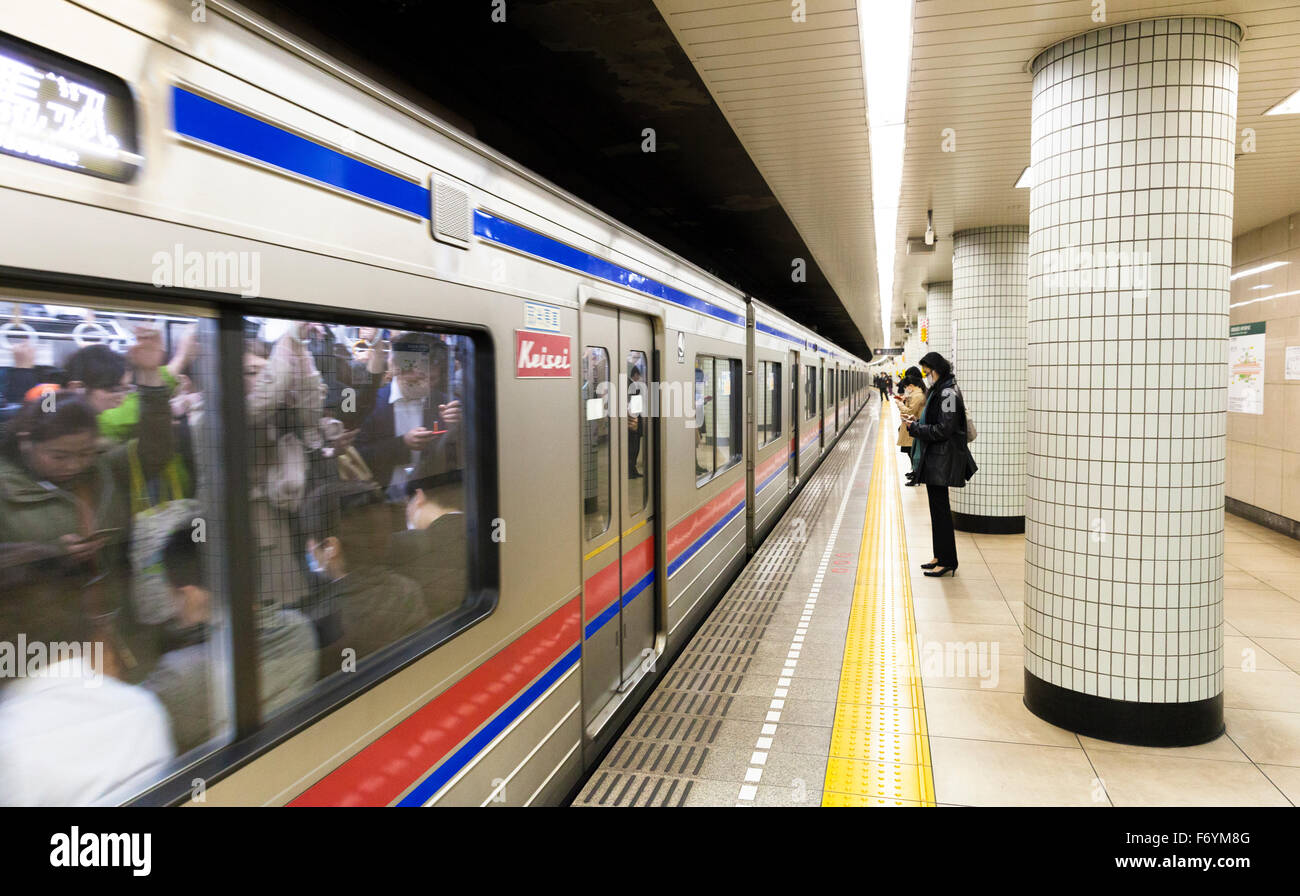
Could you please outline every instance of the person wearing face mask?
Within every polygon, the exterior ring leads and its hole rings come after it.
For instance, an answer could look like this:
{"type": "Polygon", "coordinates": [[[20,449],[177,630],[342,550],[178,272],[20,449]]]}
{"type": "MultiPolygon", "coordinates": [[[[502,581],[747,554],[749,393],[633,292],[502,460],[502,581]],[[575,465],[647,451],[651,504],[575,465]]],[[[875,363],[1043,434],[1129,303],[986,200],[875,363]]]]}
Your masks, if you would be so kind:
{"type": "Polygon", "coordinates": [[[316,626],[320,648],[321,677],[340,670],[344,649],[352,649],[356,659],[363,659],[425,626],[432,616],[416,583],[388,567],[391,515],[382,493],[374,483],[337,481],[326,484],[309,496],[304,508],[307,562],[317,580],[318,591],[306,609],[316,626]]]}
{"type": "Polygon", "coordinates": [[[934,556],[929,563],[921,564],[927,577],[955,575],[958,561],[948,488],[963,486],[978,469],[967,447],[967,429],[965,404],[948,361],[937,352],[930,352],[920,360],[920,369],[929,390],[919,418],[908,416],[902,418],[914,440],[913,453],[915,482],[926,484],[931,518],[934,556]]]}
{"type": "MultiPolygon", "coordinates": [[[[902,417],[919,418],[925,402],[926,390],[920,370],[911,366],[905,373],[900,394],[895,397],[902,417]]],[[[902,454],[911,455],[914,441],[907,429],[906,422],[900,421],[897,442],[902,454]]],[[[915,469],[907,474],[908,486],[919,485],[915,480],[915,469]]]]}

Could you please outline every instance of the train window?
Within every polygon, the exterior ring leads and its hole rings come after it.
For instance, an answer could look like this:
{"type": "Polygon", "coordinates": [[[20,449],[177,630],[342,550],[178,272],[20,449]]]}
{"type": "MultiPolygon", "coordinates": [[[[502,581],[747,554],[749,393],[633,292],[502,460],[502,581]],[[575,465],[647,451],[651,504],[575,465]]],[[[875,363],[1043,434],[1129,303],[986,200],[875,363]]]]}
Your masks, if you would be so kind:
{"type": "Polygon", "coordinates": [[[715,475],[739,462],[742,454],[744,416],[742,399],[742,362],[738,360],[717,358],[714,364],[715,373],[716,441],[716,460],[715,475]]]}
{"type": "Polygon", "coordinates": [[[695,469],[698,485],[713,477],[715,470],[715,447],[716,441],[715,410],[715,367],[713,357],[697,356],[695,367],[695,436],[696,448],[695,469]]]}
{"type": "Polygon", "coordinates": [[[611,517],[611,500],[610,491],[611,473],[609,409],[610,363],[607,348],[588,346],[584,349],[582,393],[583,423],[582,465],[584,508],[584,532],[587,539],[596,537],[608,529],[611,517]]]}
{"type": "Polygon", "coordinates": [[[125,801],[229,738],[231,730],[229,653],[221,569],[203,556],[224,551],[217,324],[206,311],[122,302],[78,306],[33,304],[0,296],[0,312],[9,322],[0,333],[5,422],[0,433],[0,743],[0,805],[82,805],[125,801]]]}
{"type": "Polygon", "coordinates": [[[245,394],[258,656],[260,663],[260,710],[264,721],[314,690],[318,681],[346,674],[370,656],[463,609],[468,595],[469,552],[465,486],[475,472],[466,447],[472,399],[473,342],[466,336],[420,330],[363,333],[359,345],[347,327],[330,321],[245,318],[245,371],[257,370],[245,394]]]}
{"type": "Polygon", "coordinates": [[[782,365],[774,362],[760,362],[760,375],[759,386],[763,399],[758,431],[760,446],[765,446],[780,437],[782,429],[781,405],[782,397],[781,373],[782,365]]]}
{"type": "Polygon", "coordinates": [[[812,420],[817,414],[817,368],[812,365],[805,365],[806,375],[804,381],[804,420],[812,420]]]}
{"type": "Polygon", "coordinates": [[[648,365],[645,353],[640,351],[628,351],[627,357],[628,393],[627,424],[627,465],[629,514],[637,514],[644,508],[647,501],[649,479],[647,465],[650,441],[647,437],[649,422],[648,365]]]}

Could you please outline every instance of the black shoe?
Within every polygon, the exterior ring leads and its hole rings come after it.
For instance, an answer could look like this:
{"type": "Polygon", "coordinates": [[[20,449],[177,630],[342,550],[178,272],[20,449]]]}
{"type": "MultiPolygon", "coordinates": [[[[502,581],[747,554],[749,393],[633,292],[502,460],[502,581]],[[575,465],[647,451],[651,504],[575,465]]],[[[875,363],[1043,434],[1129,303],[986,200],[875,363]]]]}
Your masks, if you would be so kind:
{"type": "Polygon", "coordinates": [[[933,569],[941,565],[938,561],[933,561],[921,564],[920,565],[921,568],[927,570],[933,569]]]}
{"type": "Polygon", "coordinates": [[[905,483],[905,487],[917,487],[922,484],[914,481],[909,481],[905,483]]]}
{"type": "Polygon", "coordinates": [[[942,567],[924,572],[924,575],[928,577],[941,577],[947,575],[952,575],[954,578],[957,567],[942,567]]]}

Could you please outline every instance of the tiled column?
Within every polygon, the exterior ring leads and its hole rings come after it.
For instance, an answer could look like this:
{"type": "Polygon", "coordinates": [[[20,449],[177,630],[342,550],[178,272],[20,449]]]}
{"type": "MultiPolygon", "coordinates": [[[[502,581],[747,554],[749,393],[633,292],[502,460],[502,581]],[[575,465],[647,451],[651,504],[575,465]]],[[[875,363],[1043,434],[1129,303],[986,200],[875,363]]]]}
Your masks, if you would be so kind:
{"type": "Polygon", "coordinates": [[[952,282],[936,282],[926,284],[927,295],[925,316],[929,320],[926,351],[935,351],[953,362],[952,331],[952,282]]]}
{"type": "Polygon", "coordinates": [[[1223,525],[1229,284],[1233,212],[1234,138],[1240,28],[1224,20],[1187,17],[1117,25],[1067,40],[1040,54],[1033,63],[1029,342],[1029,442],[1025,609],[1025,703],[1037,716],[1076,732],[1113,741],[1162,746],[1189,745],[1213,739],[1223,731],[1223,525]]]}
{"type": "Polygon", "coordinates": [[[1028,296],[1028,227],[999,225],[954,233],[952,303],[956,329],[957,382],[977,426],[978,438],[969,445],[979,472],[962,488],[949,491],[955,527],[964,531],[991,533],[1024,532],[1025,458],[1026,319],[1028,296]]]}

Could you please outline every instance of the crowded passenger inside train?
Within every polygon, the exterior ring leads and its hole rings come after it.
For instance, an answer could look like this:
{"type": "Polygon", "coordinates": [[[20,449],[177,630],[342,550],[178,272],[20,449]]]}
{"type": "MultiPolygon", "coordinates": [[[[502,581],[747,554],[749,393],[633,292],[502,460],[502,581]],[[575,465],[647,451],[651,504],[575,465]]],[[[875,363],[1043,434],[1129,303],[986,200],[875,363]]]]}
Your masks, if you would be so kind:
{"type": "Polygon", "coordinates": [[[243,317],[243,432],[233,429],[221,393],[220,327],[205,313],[128,303],[66,306],[0,300],[0,389],[0,660],[5,699],[0,700],[0,805],[84,804],[128,798],[232,735],[232,668],[240,655],[255,657],[262,722],[464,608],[469,590],[466,502],[472,339],[460,334],[350,326],[328,321],[243,317]],[[232,647],[230,570],[253,584],[255,646],[232,647]],[[227,545],[250,545],[254,556],[231,563],[227,545]],[[231,483],[242,484],[242,500],[231,502],[231,483]]]}

